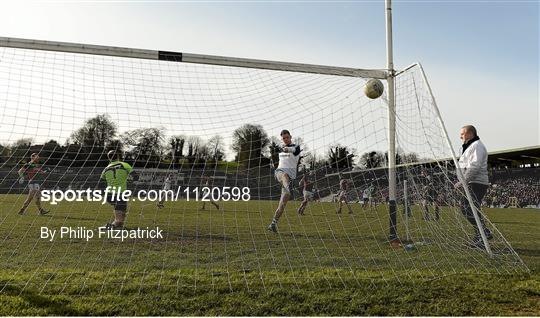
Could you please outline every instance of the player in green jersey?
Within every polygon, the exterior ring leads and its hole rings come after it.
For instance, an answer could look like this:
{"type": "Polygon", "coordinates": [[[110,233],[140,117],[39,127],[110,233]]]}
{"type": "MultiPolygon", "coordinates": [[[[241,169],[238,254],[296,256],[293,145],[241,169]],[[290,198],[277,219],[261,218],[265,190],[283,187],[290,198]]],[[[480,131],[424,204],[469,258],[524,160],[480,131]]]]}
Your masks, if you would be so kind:
{"type": "Polygon", "coordinates": [[[107,195],[107,202],[113,206],[115,220],[111,223],[107,224],[106,227],[111,228],[119,228],[123,227],[126,215],[128,199],[121,196],[127,190],[127,182],[129,174],[132,172],[133,168],[127,163],[122,161],[122,151],[112,150],[108,152],[108,158],[110,161],[109,165],[104,169],[101,175],[101,178],[106,180],[110,192],[107,195]]]}

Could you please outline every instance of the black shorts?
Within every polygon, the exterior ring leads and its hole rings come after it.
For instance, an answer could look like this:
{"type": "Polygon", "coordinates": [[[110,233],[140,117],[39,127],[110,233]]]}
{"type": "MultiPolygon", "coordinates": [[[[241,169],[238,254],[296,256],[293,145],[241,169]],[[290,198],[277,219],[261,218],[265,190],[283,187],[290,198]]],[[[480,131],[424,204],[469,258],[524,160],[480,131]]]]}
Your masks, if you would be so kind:
{"type": "Polygon", "coordinates": [[[126,212],[127,210],[128,200],[122,200],[122,198],[118,198],[115,196],[110,195],[110,196],[107,197],[107,202],[112,205],[115,211],[117,211],[126,212]]]}

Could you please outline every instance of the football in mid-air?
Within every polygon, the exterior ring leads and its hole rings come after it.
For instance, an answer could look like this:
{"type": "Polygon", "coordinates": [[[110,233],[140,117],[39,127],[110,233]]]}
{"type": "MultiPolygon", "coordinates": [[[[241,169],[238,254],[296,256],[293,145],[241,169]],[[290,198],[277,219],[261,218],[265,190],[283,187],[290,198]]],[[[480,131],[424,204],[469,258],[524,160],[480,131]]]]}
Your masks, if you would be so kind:
{"type": "Polygon", "coordinates": [[[375,99],[379,97],[383,94],[384,90],[384,86],[382,82],[380,80],[376,79],[371,79],[365,84],[364,88],[364,92],[367,97],[371,99],[375,99]]]}

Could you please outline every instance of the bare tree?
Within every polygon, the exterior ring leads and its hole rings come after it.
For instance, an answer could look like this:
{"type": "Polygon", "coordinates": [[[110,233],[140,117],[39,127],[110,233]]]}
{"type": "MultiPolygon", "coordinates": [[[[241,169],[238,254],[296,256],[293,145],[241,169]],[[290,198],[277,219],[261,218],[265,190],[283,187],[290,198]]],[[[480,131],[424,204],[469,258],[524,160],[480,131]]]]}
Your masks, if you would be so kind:
{"type": "Polygon", "coordinates": [[[203,156],[205,151],[204,146],[205,146],[204,141],[201,137],[197,136],[188,136],[186,140],[188,148],[188,150],[187,157],[191,158],[195,158],[197,157],[199,158],[203,156]]]}
{"type": "Polygon", "coordinates": [[[251,168],[260,166],[263,159],[263,153],[265,153],[269,144],[269,139],[267,134],[261,125],[245,124],[233,132],[233,143],[230,147],[235,151],[237,160],[246,168],[251,168]]]}
{"type": "Polygon", "coordinates": [[[126,132],[121,140],[125,140],[126,144],[129,148],[128,152],[134,159],[149,162],[160,162],[164,149],[163,145],[164,141],[164,128],[142,128],[126,132]]]}
{"type": "Polygon", "coordinates": [[[81,128],[72,133],[70,138],[72,143],[89,146],[100,147],[106,147],[110,141],[111,141],[117,136],[117,125],[110,118],[108,114],[100,114],[86,121],[81,128]]]}
{"type": "Polygon", "coordinates": [[[24,147],[29,147],[34,143],[33,138],[27,137],[29,138],[23,138],[19,139],[14,142],[13,143],[11,147],[13,148],[24,147]]]}
{"type": "Polygon", "coordinates": [[[383,166],[385,162],[385,158],[383,153],[376,151],[370,151],[372,152],[367,152],[361,155],[359,160],[359,164],[361,168],[369,169],[374,168],[382,167],[383,166]]]}
{"type": "Polygon", "coordinates": [[[220,135],[216,135],[211,138],[207,141],[206,147],[208,150],[208,159],[211,159],[217,162],[218,161],[222,161],[225,154],[224,151],[224,139],[220,135]]]}

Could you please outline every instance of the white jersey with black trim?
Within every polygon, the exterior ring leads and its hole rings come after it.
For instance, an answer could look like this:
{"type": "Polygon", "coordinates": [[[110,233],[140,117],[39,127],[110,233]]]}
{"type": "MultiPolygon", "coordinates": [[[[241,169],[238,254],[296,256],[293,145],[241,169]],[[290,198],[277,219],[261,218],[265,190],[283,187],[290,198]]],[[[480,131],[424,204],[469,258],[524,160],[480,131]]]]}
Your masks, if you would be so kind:
{"type": "Polygon", "coordinates": [[[283,171],[289,175],[290,179],[296,179],[297,168],[301,150],[299,146],[294,144],[290,144],[288,145],[282,146],[279,155],[279,163],[277,169],[283,171]]]}

